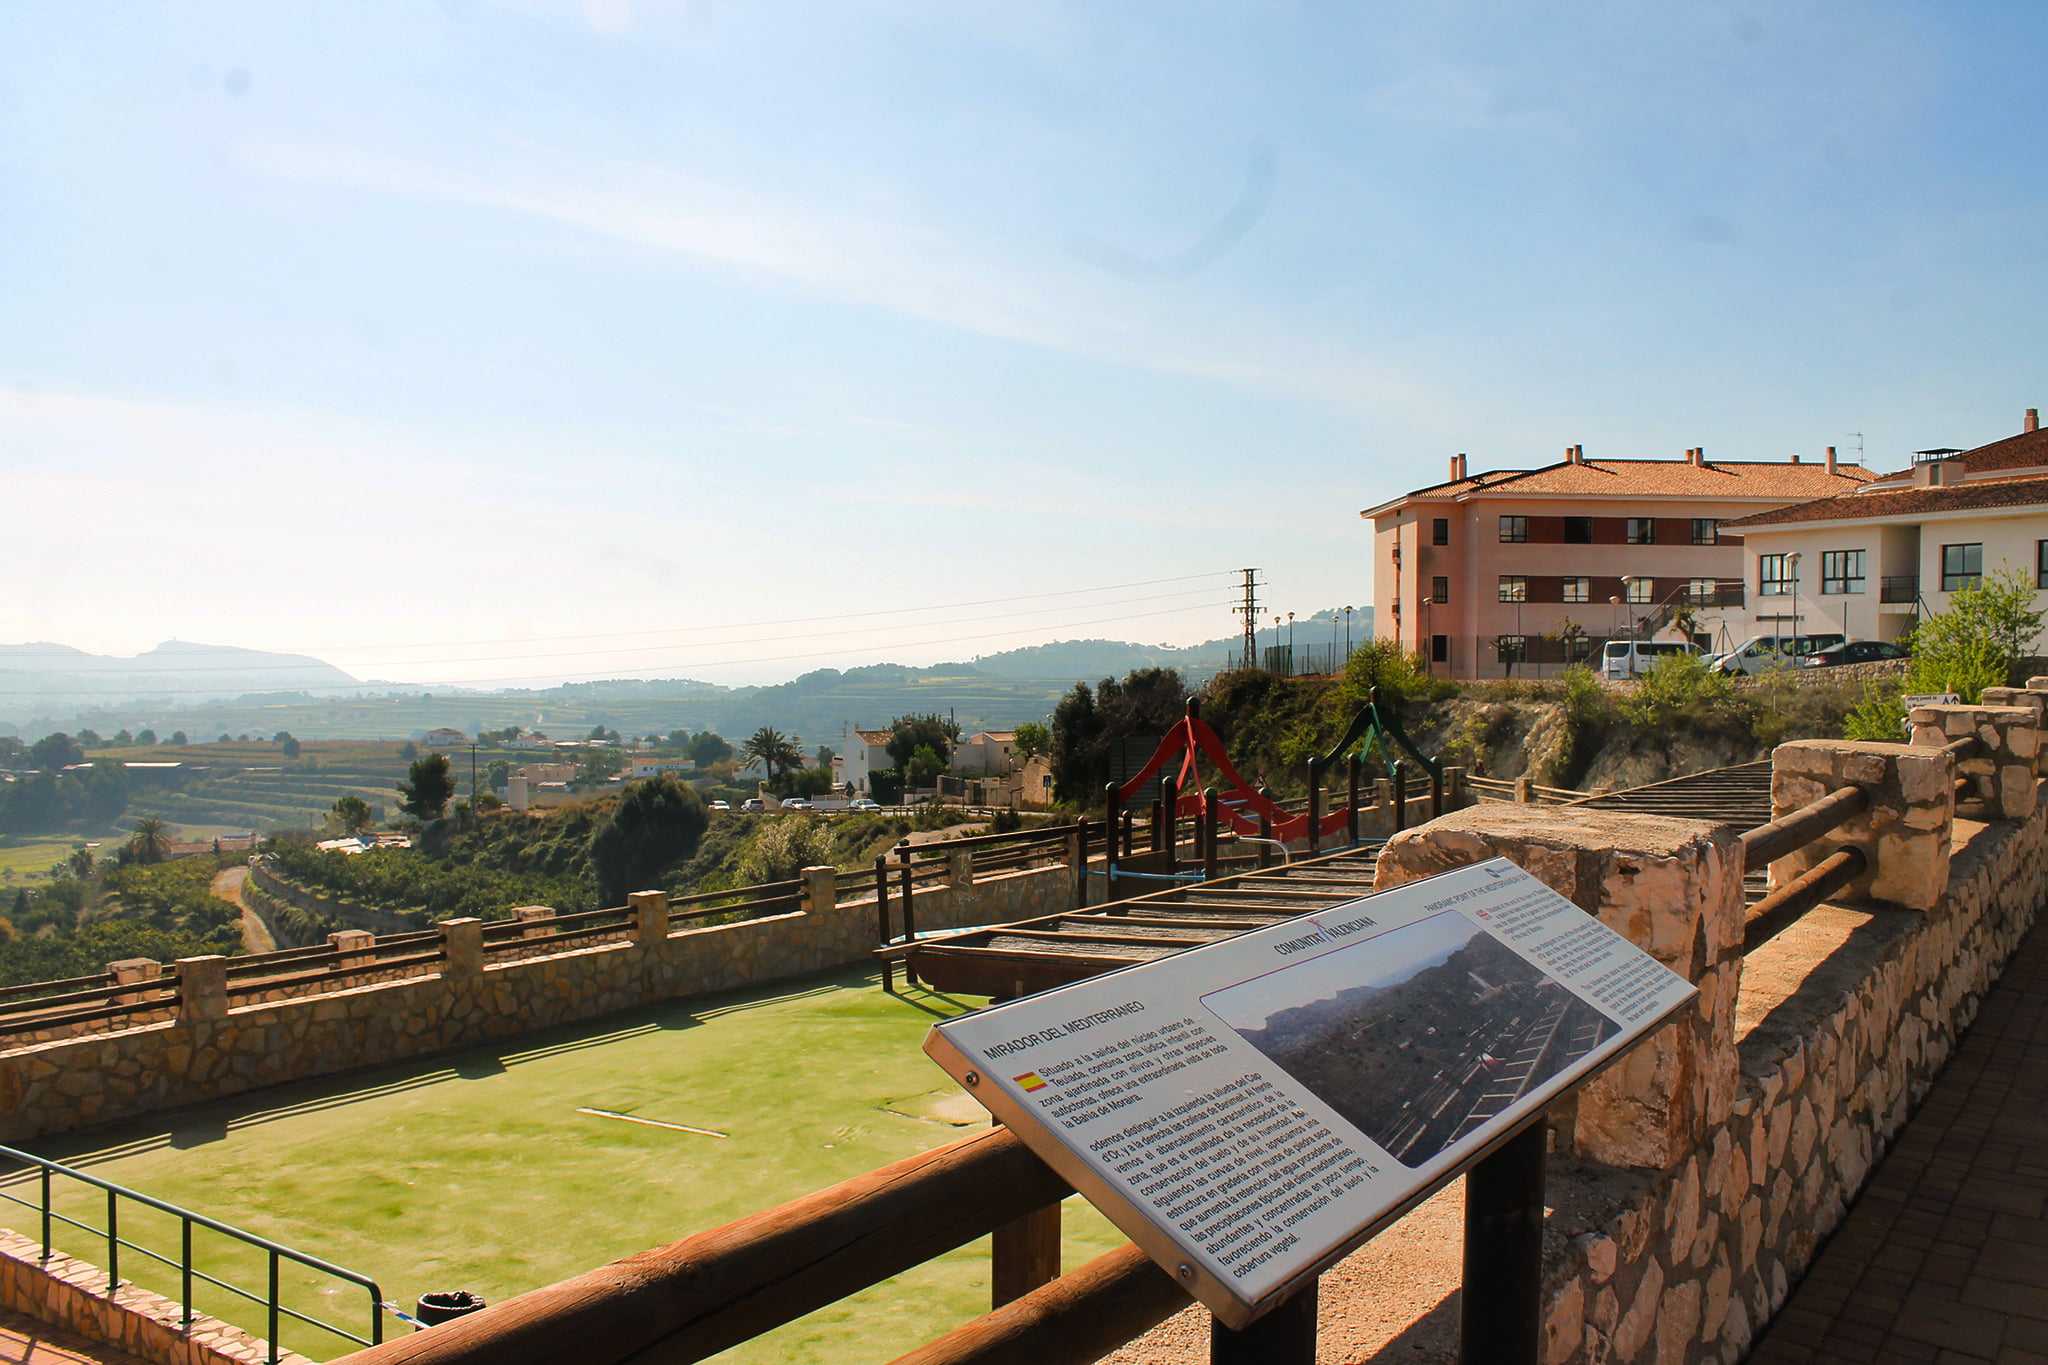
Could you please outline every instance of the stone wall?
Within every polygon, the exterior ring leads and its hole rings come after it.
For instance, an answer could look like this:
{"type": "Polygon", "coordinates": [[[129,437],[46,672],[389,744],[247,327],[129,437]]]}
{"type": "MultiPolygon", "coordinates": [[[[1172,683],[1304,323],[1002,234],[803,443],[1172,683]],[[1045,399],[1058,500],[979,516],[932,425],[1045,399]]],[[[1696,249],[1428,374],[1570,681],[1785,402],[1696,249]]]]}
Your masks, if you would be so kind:
{"type": "MultiPolygon", "coordinates": [[[[1958,818],[1942,896],[1925,912],[1876,905],[1826,904],[1746,956],[1727,954],[1731,833],[1711,825],[1634,816],[1592,830],[1581,814],[1488,805],[1409,832],[1389,846],[1381,864],[1388,883],[1497,853],[1510,857],[1703,987],[1698,1011],[1653,1035],[1631,1059],[1555,1111],[1546,1258],[1545,1365],[1669,1365],[1741,1361],[1758,1331],[1780,1307],[1943,1065],[2048,892],[2048,824],[2037,804],[2027,818],[1984,823],[1958,818]]],[[[1817,761],[1789,754],[1802,780],[1815,777],[1817,761]]],[[[1906,746],[1844,746],[1888,749],[1895,783],[1906,746]]]]}
{"type": "MultiPolygon", "coordinates": [[[[515,1035],[693,994],[749,986],[870,960],[879,927],[873,898],[833,904],[830,869],[820,869],[806,910],[737,923],[669,932],[666,899],[655,892],[628,938],[502,964],[485,962],[479,920],[443,924],[443,969],[426,975],[229,1008],[220,988],[222,959],[195,959],[178,965],[189,985],[176,1017],[118,1031],[32,1042],[13,1037],[0,1053],[0,1142],[14,1143],[310,1077],[515,1035]]],[[[922,887],[914,895],[919,931],[976,926],[1050,914],[1073,907],[1074,873],[1065,866],[980,877],[956,876],[954,885],[922,887]]]]}
{"type": "MultiPolygon", "coordinates": [[[[224,1322],[201,1315],[186,1330],[179,1304],[127,1283],[109,1293],[106,1271],[55,1252],[45,1261],[36,1242],[0,1228],[0,1306],[98,1342],[109,1344],[153,1365],[259,1365],[269,1359],[267,1344],[224,1322]]],[[[281,1365],[312,1365],[306,1357],[287,1351],[279,1354],[281,1365]]]]}
{"type": "Polygon", "coordinates": [[[253,860],[246,885],[252,885],[273,899],[309,912],[331,918],[351,927],[368,929],[380,933],[398,933],[418,930],[421,926],[397,914],[318,894],[278,876],[260,860],[253,860]]]}

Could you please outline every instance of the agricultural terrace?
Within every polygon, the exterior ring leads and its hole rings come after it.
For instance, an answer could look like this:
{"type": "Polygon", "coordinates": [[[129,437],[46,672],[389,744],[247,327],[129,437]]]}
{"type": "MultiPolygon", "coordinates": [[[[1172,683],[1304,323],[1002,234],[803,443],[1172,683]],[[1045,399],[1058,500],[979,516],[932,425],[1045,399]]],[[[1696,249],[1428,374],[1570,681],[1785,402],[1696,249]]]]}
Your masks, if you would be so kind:
{"type": "MultiPolygon", "coordinates": [[[[699,997],[411,1063],[296,1084],[37,1145],[40,1153],[373,1276],[395,1302],[436,1290],[471,1289],[494,1301],[732,1220],[956,1138],[988,1117],[921,1054],[928,1025],[967,1006],[926,990],[886,995],[866,970],[849,970],[767,988],[699,997]],[[715,1138],[654,1124],[679,1124],[726,1134],[715,1138]],[[655,1123],[581,1113],[589,1108],[655,1123]]],[[[753,1365],[886,1359],[988,1309],[989,1248],[984,1240],[720,1357],[753,1365]]],[[[287,1267],[288,1304],[362,1330],[363,1297],[287,1267]]],[[[1072,1269],[1125,1239],[1078,1199],[1065,1217],[1063,1268],[1072,1269]]],[[[264,1269],[259,1255],[221,1242],[215,1249],[232,1282],[260,1288],[264,1269]]],[[[123,1210],[123,1235],[174,1252],[176,1225],[123,1210]]],[[[302,1327],[282,1333],[285,1345],[317,1359],[340,1353],[345,1344],[302,1327]]],[[[175,1296],[175,1277],[127,1255],[122,1269],[145,1287],[175,1296]]],[[[261,1314],[216,1294],[204,1309],[262,1335],[261,1314]]],[[[66,1211],[86,1222],[102,1218],[98,1203],[74,1193],[66,1211]]],[[[102,1265],[105,1252],[77,1233],[64,1249],[102,1265]]],[[[27,1229],[18,1209],[5,1221],[27,1229]]]]}

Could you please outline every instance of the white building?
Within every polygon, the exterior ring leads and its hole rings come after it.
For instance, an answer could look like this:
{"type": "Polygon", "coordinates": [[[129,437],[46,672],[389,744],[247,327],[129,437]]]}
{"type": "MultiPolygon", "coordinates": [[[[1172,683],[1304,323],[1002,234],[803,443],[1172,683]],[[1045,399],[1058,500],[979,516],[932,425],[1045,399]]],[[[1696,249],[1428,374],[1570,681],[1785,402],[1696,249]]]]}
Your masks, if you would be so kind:
{"type": "Polygon", "coordinates": [[[1015,733],[1011,731],[993,732],[983,731],[961,740],[954,747],[949,765],[953,773],[999,775],[1009,773],[1014,766],[1015,733]]]}
{"type": "Polygon", "coordinates": [[[695,764],[693,760],[678,758],[635,758],[631,764],[631,778],[637,780],[667,774],[680,776],[694,770],[695,764]]]}
{"type": "Polygon", "coordinates": [[[1943,612],[1952,593],[2004,567],[2020,569],[2042,592],[2035,605],[2048,604],[2048,437],[2030,408],[2021,434],[1966,452],[1925,451],[1911,469],[1872,481],[1855,492],[1788,506],[1726,523],[1727,530],[1743,536],[1745,575],[1750,591],[1744,633],[1841,633],[1851,638],[1896,639],[1919,617],[1943,612]]]}
{"type": "Polygon", "coordinates": [[[862,730],[855,728],[841,737],[838,771],[840,782],[857,791],[865,792],[869,787],[868,776],[874,770],[892,768],[894,764],[887,751],[887,746],[894,733],[889,730],[862,730]]]}

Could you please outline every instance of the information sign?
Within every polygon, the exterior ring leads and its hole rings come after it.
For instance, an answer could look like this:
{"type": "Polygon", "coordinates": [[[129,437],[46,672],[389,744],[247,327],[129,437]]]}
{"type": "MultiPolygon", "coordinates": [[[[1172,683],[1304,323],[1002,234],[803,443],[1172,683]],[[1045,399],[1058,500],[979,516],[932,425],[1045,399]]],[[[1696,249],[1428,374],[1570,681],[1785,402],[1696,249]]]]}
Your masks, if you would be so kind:
{"type": "Polygon", "coordinates": [[[1934,694],[1907,694],[1902,699],[1904,707],[1908,712],[1919,707],[1941,705],[1959,705],[1962,701],[1961,695],[1951,692],[1934,694]]]}
{"type": "Polygon", "coordinates": [[[1494,859],[1175,955],[1088,979],[934,1026],[925,1049],[940,1065],[1225,1323],[1240,1328],[1437,1188],[1692,999],[1694,987],[1508,860],[1494,859]]]}

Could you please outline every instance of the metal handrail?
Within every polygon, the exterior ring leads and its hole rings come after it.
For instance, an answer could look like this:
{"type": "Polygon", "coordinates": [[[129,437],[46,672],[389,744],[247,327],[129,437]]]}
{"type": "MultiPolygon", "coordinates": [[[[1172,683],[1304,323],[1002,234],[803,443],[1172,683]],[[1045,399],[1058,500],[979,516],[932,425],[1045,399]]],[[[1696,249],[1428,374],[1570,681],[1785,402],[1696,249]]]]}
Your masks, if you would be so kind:
{"type": "Polygon", "coordinates": [[[40,1172],[40,1202],[19,1197],[0,1180],[0,1199],[40,1212],[42,1262],[53,1254],[53,1227],[60,1222],[107,1240],[108,1293],[121,1287],[120,1252],[124,1247],[181,1272],[181,1326],[188,1331],[194,1321],[193,1282],[197,1278],[267,1309],[268,1365],[279,1365],[281,1317],[291,1317],[363,1347],[383,1342],[383,1311],[390,1308],[375,1279],[208,1217],[54,1161],[1,1145],[0,1158],[19,1163],[40,1172]],[[280,1267],[284,1259],[364,1289],[370,1298],[370,1335],[366,1338],[339,1326],[282,1305],[280,1298],[280,1267]],[[258,1295],[199,1270],[193,1263],[193,1228],[202,1227],[263,1251],[268,1255],[268,1294],[258,1295]],[[119,1235],[119,1201],[122,1197],[181,1220],[181,1257],[176,1261],[119,1235]],[[107,1196],[107,1225],[104,1231],[55,1211],[52,1199],[52,1176],[58,1173],[104,1191],[107,1196]]]}

